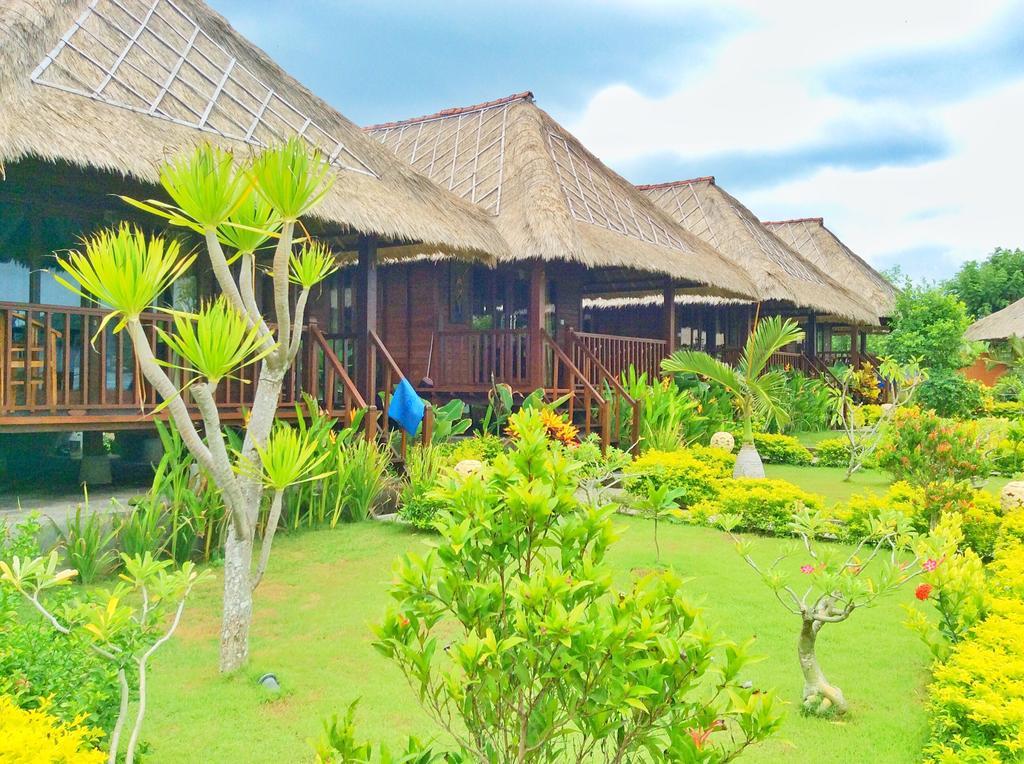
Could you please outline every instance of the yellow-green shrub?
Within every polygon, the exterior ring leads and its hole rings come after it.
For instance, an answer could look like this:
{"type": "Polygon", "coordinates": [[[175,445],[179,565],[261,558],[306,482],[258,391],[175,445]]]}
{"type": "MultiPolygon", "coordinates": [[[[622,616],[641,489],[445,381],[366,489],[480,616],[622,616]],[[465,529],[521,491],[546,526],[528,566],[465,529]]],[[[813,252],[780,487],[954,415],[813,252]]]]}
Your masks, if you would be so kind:
{"type": "Polygon", "coordinates": [[[769,433],[755,433],[754,438],[755,445],[764,463],[798,465],[808,465],[812,463],[813,458],[810,451],[805,447],[793,436],[769,433]]]}
{"type": "Polygon", "coordinates": [[[855,423],[859,426],[872,426],[882,417],[882,407],[878,404],[864,404],[856,408],[855,413],[855,423]]]}
{"type": "Polygon", "coordinates": [[[886,510],[900,512],[917,525],[925,504],[924,491],[904,481],[898,481],[890,486],[884,494],[870,492],[863,494],[853,494],[847,503],[836,506],[833,511],[836,518],[843,522],[844,528],[842,535],[852,539],[860,539],[866,535],[870,526],[870,518],[886,510]]]}
{"type": "Polygon", "coordinates": [[[1017,545],[1003,546],[990,568],[992,575],[988,617],[972,629],[967,639],[958,643],[946,662],[937,664],[933,669],[934,680],[928,688],[931,738],[924,752],[924,760],[932,764],[1009,762],[1024,759],[1024,584],[1024,547],[1017,545]]]}
{"type": "Polygon", "coordinates": [[[697,503],[692,509],[689,519],[699,523],[710,523],[712,516],[729,515],[739,518],[737,530],[754,531],[776,534],[789,534],[795,505],[801,503],[811,510],[818,510],[824,507],[824,497],[809,493],[786,481],[767,479],[735,479],[729,478],[720,483],[717,497],[697,503]]]}
{"type": "Polygon", "coordinates": [[[0,761],[8,762],[78,764],[102,764],[108,757],[96,746],[103,732],[77,723],[66,724],[48,713],[45,706],[39,709],[27,710],[19,707],[10,696],[0,694],[0,761]]]}
{"type": "Polygon", "coordinates": [[[684,491],[678,500],[681,506],[688,507],[717,496],[719,483],[731,476],[736,457],[723,450],[695,445],[684,449],[673,451],[648,450],[626,467],[626,490],[635,495],[645,496],[662,486],[684,491]]]}

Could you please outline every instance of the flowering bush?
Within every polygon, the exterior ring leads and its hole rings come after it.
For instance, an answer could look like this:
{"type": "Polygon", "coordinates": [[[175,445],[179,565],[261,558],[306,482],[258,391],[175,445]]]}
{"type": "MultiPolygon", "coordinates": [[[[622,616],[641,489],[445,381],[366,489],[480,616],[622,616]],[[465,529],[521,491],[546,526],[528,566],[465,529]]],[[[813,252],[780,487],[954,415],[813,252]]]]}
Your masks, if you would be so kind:
{"type": "MultiPolygon", "coordinates": [[[[577,443],[578,429],[564,418],[549,407],[540,407],[538,410],[541,423],[543,424],[547,437],[552,440],[568,446],[577,443]]],[[[512,418],[505,432],[513,439],[518,439],[521,435],[518,424],[519,420],[512,418]]]]}
{"type": "Polygon", "coordinates": [[[845,538],[859,538],[867,530],[871,516],[885,510],[895,511],[904,516],[916,532],[925,533],[937,524],[944,515],[951,514],[958,516],[961,526],[962,547],[972,549],[982,558],[991,559],[1001,523],[1001,512],[997,498],[985,491],[977,491],[965,483],[930,483],[921,488],[904,481],[897,481],[883,494],[869,493],[852,495],[848,502],[838,505],[834,511],[835,517],[843,523],[841,535],[845,538]]]}
{"type": "Polygon", "coordinates": [[[644,453],[625,469],[627,477],[625,489],[636,496],[647,496],[662,487],[680,491],[677,500],[681,506],[686,507],[717,497],[719,485],[732,474],[735,456],[720,449],[693,445],[688,448],[669,452],[650,450],[644,453]]]}
{"type": "Polygon", "coordinates": [[[764,462],[772,464],[810,465],[813,459],[810,451],[799,442],[795,437],[787,435],[767,433],[754,433],[754,443],[764,462]]]}
{"type": "Polygon", "coordinates": [[[81,720],[67,724],[49,713],[46,705],[34,710],[22,709],[10,696],[0,695],[0,761],[19,762],[50,762],[64,764],[103,764],[108,758],[97,746],[104,733],[99,730],[82,725],[81,720]]]}
{"type": "Polygon", "coordinates": [[[922,411],[916,408],[907,408],[896,412],[887,440],[879,448],[879,465],[899,480],[906,480],[916,485],[923,485],[930,482],[970,480],[983,474],[986,468],[984,442],[986,438],[975,422],[960,422],[942,418],[930,411],[922,411]]]}
{"type": "Polygon", "coordinates": [[[722,480],[718,489],[718,496],[698,503],[691,509],[690,520],[707,525],[720,516],[732,516],[735,520],[734,528],[738,530],[780,534],[790,534],[795,508],[802,506],[812,511],[821,511],[824,505],[824,497],[809,493],[792,484],[782,480],[762,479],[729,479],[722,480]]]}

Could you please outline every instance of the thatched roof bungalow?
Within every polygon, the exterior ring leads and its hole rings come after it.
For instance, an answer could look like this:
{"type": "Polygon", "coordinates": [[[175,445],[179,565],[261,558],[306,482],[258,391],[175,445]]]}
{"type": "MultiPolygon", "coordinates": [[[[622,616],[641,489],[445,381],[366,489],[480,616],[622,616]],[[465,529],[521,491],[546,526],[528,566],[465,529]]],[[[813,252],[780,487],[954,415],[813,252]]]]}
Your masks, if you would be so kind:
{"type": "Polygon", "coordinates": [[[713,176],[637,187],[684,227],[720,252],[745,271],[755,282],[759,299],[766,301],[778,301],[863,324],[878,324],[877,313],[862,299],[852,294],[818,265],[808,261],[763,226],[753,213],[717,184],[713,176]]]}
{"type": "Polygon", "coordinates": [[[607,285],[622,283],[626,271],[672,278],[681,286],[697,287],[699,291],[752,298],[758,295],[754,285],[743,269],[723,258],[714,248],[681,226],[591,153],[570,133],[536,105],[532,93],[525,92],[502,99],[405,120],[366,127],[367,133],[432,181],[488,212],[510,247],[505,261],[536,260],[579,264],[614,275],[607,285]]]}
{"type": "Polygon", "coordinates": [[[803,257],[844,285],[849,290],[873,307],[879,317],[883,318],[892,315],[898,290],[886,279],[842,242],[835,234],[824,225],[822,218],[807,218],[784,221],[766,222],[764,226],[803,257]]]}
{"type": "Polygon", "coordinates": [[[1024,299],[1021,299],[1000,310],[995,312],[976,321],[967,329],[965,336],[968,340],[977,341],[1000,340],[1006,339],[1012,336],[1024,337],[1024,299]]]}
{"type": "Polygon", "coordinates": [[[426,252],[468,256],[503,256],[508,249],[484,213],[416,173],[287,73],[201,0],[6,0],[0,4],[0,165],[35,159],[104,171],[146,183],[156,182],[160,160],[203,139],[234,148],[257,147],[298,133],[326,154],[338,170],[335,184],[317,212],[327,222],[392,242],[421,242],[426,252]]]}

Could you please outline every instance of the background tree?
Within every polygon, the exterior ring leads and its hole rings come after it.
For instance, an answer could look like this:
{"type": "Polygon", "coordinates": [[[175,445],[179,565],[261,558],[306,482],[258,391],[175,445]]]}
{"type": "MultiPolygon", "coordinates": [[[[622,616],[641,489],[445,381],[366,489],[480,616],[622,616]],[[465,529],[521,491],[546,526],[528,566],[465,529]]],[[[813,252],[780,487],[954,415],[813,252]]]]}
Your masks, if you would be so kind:
{"type": "MultiPolygon", "coordinates": [[[[128,331],[140,370],[159,394],[187,447],[221,492],[229,522],[224,551],[224,592],[220,658],[221,671],[234,671],[247,660],[254,591],[260,574],[253,566],[253,551],[265,484],[278,488],[277,475],[264,479],[262,466],[269,464],[267,450],[284,380],[299,350],[306,303],[311,289],[336,269],[335,258],[325,247],[295,236],[300,217],[310,212],[329,189],[332,175],[329,164],[297,138],[239,162],[233,154],[206,144],[162,166],[159,180],[174,204],[125,199],[135,206],[201,234],[221,296],[194,315],[174,312],[172,331],[157,331],[177,357],[171,361],[157,360],[140,316],[157,305],[158,296],[187,270],[197,256],[181,254],[179,244],[124,226],[84,240],[84,251],[73,252],[59,262],[72,280],[57,279],[71,290],[110,309],[102,325],[115,320],[114,331],[128,331]],[[218,384],[248,364],[259,364],[256,387],[240,453],[230,454],[216,401],[218,384]],[[164,369],[169,366],[188,366],[186,389],[201,416],[205,438],[198,432],[185,402],[183,392],[164,369]],[[271,279],[273,319],[266,318],[257,306],[258,279],[271,279]],[[272,240],[277,240],[265,266],[257,269],[257,251],[272,240]]],[[[263,540],[268,552],[273,530],[268,527],[263,540]]]]}
{"type": "Polygon", "coordinates": [[[678,350],[662,362],[662,371],[669,374],[684,373],[696,374],[719,384],[731,394],[741,414],[743,426],[743,443],[734,468],[734,477],[765,478],[765,473],[762,461],[754,443],[753,421],[755,414],[762,415],[782,427],[789,421],[790,415],[781,404],[787,393],[787,376],[782,370],[765,371],[771,356],[785,346],[803,341],[804,333],[793,320],[774,316],[759,321],[748,337],[736,369],[702,351],[678,350]]]}
{"type": "Polygon", "coordinates": [[[970,359],[970,349],[965,342],[964,333],[971,322],[963,302],[955,296],[934,285],[908,285],[897,297],[891,325],[891,332],[880,340],[880,352],[902,364],[917,362],[924,368],[935,370],[943,369],[953,371],[963,367],[970,359]]]}
{"type": "Polygon", "coordinates": [[[965,304],[968,315],[976,319],[997,311],[1024,297],[1024,250],[997,248],[985,260],[979,261],[972,260],[964,263],[960,269],[946,284],[946,289],[965,304]]]}

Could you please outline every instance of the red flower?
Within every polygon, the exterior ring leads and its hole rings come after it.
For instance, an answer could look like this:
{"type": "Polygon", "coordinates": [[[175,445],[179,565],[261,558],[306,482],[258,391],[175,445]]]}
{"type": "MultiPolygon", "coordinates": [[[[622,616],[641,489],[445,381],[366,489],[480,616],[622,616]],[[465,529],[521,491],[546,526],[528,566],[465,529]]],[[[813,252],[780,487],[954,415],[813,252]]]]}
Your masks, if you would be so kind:
{"type": "Polygon", "coordinates": [[[409,619],[403,615],[400,615],[398,619],[399,624],[403,628],[407,627],[410,623],[409,619]]]}
{"type": "Polygon", "coordinates": [[[809,564],[805,564],[800,567],[801,573],[806,574],[811,574],[814,570],[814,566],[809,564]]]}
{"type": "Polygon", "coordinates": [[[915,597],[920,600],[923,601],[928,599],[933,589],[932,585],[925,583],[918,586],[915,590],[915,597]]]}

